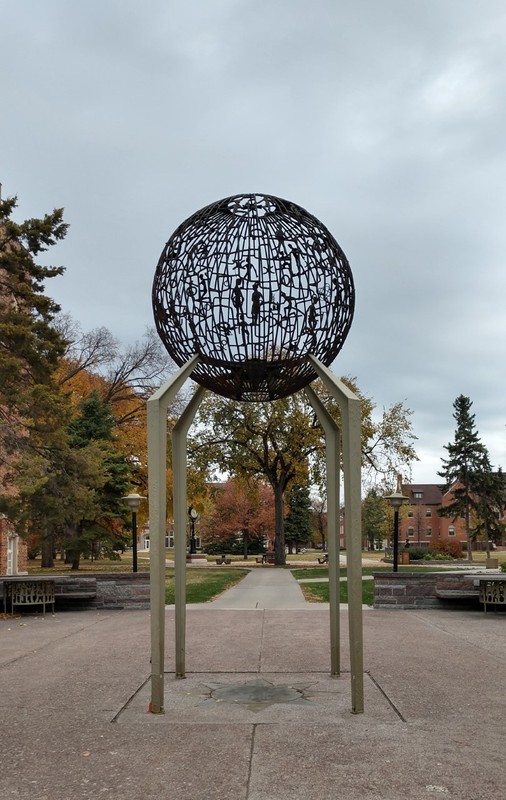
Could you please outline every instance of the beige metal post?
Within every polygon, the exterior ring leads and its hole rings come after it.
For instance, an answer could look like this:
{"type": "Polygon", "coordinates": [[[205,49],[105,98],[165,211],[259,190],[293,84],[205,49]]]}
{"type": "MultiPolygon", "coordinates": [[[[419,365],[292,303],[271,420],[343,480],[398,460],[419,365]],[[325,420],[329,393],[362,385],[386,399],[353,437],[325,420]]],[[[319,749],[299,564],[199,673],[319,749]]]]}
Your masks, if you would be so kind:
{"type": "Polygon", "coordinates": [[[340,675],[340,623],[339,608],[340,604],[339,569],[339,522],[340,462],[340,442],[339,429],[336,422],[332,418],[321,401],[312,388],[309,386],[304,389],[325,432],[326,446],[327,523],[328,532],[329,582],[330,628],[331,660],[331,675],[336,676],[340,675]]]}
{"type": "Polygon", "coordinates": [[[196,356],[191,359],[155,392],[147,402],[148,440],[148,474],[149,496],[151,625],[151,699],[149,710],[153,713],[163,713],[164,683],[165,609],[165,549],[164,545],[166,530],[166,474],[167,434],[167,412],[168,406],[198,363],[200,357],[196,356]]]}
{"type": "Polygon", "coordinates": [[[363,713],[364,707],[363,655],[362,599],[362,575],[361,552],[362,546],[361,523],[361,405],[360,400],[354,393],[314,356],[309,355],[308,359],[338,404],[341,412],[346,526],[347,564],[350,653],[352,708],[353,713],[363,713]]]}
{"type": "Polygon", "coordinates": [[[174,426],[172,434],[173,451],[172,455],[173,477],[173,491],[175,570],[175,654],[176,677],[185,678],[185,643],[186,621],[186,588],[185,584],[186,562],[187,490],[187,433],[205,393],[205,389],[199,385],[197,390],[174,426]]]}

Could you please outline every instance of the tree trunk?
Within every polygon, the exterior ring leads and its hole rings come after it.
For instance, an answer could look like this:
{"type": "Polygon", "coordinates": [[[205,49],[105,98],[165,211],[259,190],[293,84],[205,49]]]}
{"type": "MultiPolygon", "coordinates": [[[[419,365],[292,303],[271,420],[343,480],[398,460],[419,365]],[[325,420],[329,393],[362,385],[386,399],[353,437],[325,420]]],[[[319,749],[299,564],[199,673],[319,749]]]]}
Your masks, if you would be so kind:
{"type": "Polygon", "coordinates": [[[80,562],[80,554],[79,552],[73,555],[75,556],[72,558],[72,562],[71,571],[75,571],[79,570],[80,562]]]}
{"type": "Polygon", "coordinates": [[[243,554],[244,560],[248,560],[248,552],[249,534],[248,529],[244,529],[243,532],[243,554]]]}
{"type": "Polygon", "coordinates": [[[275,552],[275,566],[282,566],[286,565],[285,541],[284,536],[284,524],[283,501],[283,491],[280,485],[278,484],[273,487],[274,491],[275,513],[275,544],[274,548],[275,552]]]}
{"type": "MultiPolygon", "coordinates": [[[[469,504],[467,501],[466,506],[465,519],[466,531],[466,535],[468,556],[468,560],[471,562],[473,561],[472,546],[471,534],[470,525],[470,517],[469,504]]],[[[467,492],[467,486],[466,489],[467,492]]]]}
{"type": "Polygon", "coordinates": [[[41,568],[54,568],[54,536],[47,536],[42,540],[41,555],[41,568]]]}

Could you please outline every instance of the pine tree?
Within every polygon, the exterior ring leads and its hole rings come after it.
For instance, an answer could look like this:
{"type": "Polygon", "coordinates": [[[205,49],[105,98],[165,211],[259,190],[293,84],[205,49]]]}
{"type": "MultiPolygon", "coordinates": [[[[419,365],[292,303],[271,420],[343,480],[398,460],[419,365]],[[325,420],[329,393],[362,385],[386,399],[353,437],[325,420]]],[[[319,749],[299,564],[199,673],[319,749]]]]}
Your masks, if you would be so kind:
{"type": "MultiPolygon", "coordinates": [[[[66,346],[65,339],[52,324],[60,307],[45,293],[45,281],[63,273],[63,267],[41,266],[35,262],[39,255],[64,238],[67,228],[63,221],[63,210],[58,208],[41,219],[30,219],[17,224],[12,218],[16,205],[16,198],[0,201],[0,510],[19,526],[19,532],[33,528],[37,515],[36,502],[33,510],[36,516],[31,521],[28,517],[31,500],[47,491],[54,469],[61,470],[62,481],[55,483],[55,502],[50,504],[57,516],[62,505],[62,488],[67,472],[62,451],[65,447],[65,427],[70,417],[69,399],[61,392],[54,378],[54,370],[66,346]]],[[[53,523],[44,512],[43,501],[39,506],[44,537],[52,538],[53,523]]]]}
{"type": "Polygon", "coordinates": [[[63,268],[37,265],[34,258],[65,236],[67,225],[63,223],[63,209],[58,209],[41,219],[32,219],[16,224],[11,218],[17,202],[14,198],[0,202],[0,403],[2,420],[6,423],[1,432],[4,446],[15,447],[17,442],[13,434],[19,433],[19,425],[36,430],[40,424],[45,430],[52,420],[52,415],[48,417],[53,399],[59,397],[53,381],[53,372],[65,348],[65,340],[51,323],[60,307],[44,293],[44,283],[47,279],[63,274],[63,268]]]}
{"type": "Polygon", "coordinates": [[[95,503],[92,514],[85,514],[72,525],[67,525],[65,545],[73,569],[78,569],[81,553],[96,553],[98,547],[105,548],[110,554],[114,553],[114,548],[120,544],[123,525],[121,518],[126,510],[122,498],[126,494],[131,483],[133,468],[116,446],[116,439],[113,432],[116,422],[110,404],[104,402],[96,391],[92,391],[89,396],[82,400],[79,407],[80,414],[72,420],[68,426],[69,444],[72,449],[90,455],[90,461],[96,463],[100,477],[94,491],[95,503]]]}
{"type": "Polygon", "coordinates": [[[476,537],[484,539],[486,546],[487,557],[490,553],[490,542],[502,541],[505,531],[505,526],[501,519],[506,508],[506,488],[505,477],[500,467],[497,471],[493,470],[480,476],[477,488],[477,501],[475,511],[475,520],[474,533],[476,537]]]}
{"type": "Polygon", "coordinates": [[[309,489],[307,485],[295,484],[292,488],[289,494],[288,501],[289,510],[285,520],[285,540],[292,552],[293,546],[298,547],[306,545],[311,541],[312,535],[312,510],[309,489]]]}
{"type": "Polygon", "coordinates": [[[492,470],[487,449],[482,443],[475,425],[475,415],[471,413],[472,402],[467,396],[459,395],[454,402],[454,412],[453,416],[456,421],[456,426],[453,443],[443,446],[448,453],[448,459],[442,459],[443,469],[437,474],[445,480],[445,491],[452,489],[452,500],[449,505],[440,509],[440,514],[455,519],[461,516],[465,521],[468,558],[472,561],[472,528],[471,524],[473,512],[477,512],[485,482],[491,474],[492,470]]]}
{"type": "Polygon", "coordinates": [[[374,550],[376,545],[380,550],[387,531],[387,524],[388,514],[384,498],[378,494],[377,490],[372,488],[368,493],[363,502],[362,507],[362,515],[364,535],[367,537],[369,549],[374,550]]]}

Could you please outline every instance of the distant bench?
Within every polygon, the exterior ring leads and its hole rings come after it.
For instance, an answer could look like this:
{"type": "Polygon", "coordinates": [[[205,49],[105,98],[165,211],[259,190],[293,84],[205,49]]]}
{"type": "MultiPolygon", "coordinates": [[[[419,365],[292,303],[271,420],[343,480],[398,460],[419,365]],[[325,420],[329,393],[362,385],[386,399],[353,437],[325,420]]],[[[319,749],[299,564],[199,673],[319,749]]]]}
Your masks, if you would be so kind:
{"type": "Polygon", "coordinates": [[[221,557],[216,559],[216,564],[219,565],[229,565],[232,563],[230,558],[226,558],[226,556],[222,555],[221,557]]]}
{"type": "Polygon", "coordinates": [[[273,552],[268,552],[263,554],[263,555],[256,558],[256,562],[259,563],[263,563],[274,564],[275,562],[275,553],[273,552]]]}

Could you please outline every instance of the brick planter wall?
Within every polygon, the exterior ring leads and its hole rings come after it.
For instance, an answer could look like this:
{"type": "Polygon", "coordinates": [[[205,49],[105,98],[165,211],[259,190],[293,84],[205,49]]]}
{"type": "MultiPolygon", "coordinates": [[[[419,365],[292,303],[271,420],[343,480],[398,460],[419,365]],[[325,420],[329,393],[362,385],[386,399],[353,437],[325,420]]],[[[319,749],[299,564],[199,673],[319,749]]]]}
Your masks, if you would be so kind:
{"type": "Polygon", "coordinates": [[[473,580],[476,576],[471,574],[457,573],[436,573],[432,572],[422,573],[390,573],[374,573],[374,608],[391,608],[404,609],[427,608],[454,608],[463,602],[473,604],[478,600],[479,594],[473,580]],[[449,591],[455,591],[456,595],[455,599],[440,598],[436,595],[438,590],[449,591]],[[473,597],[458,597],[458,593],[473,595],[473,597]]]}
{"type": "Polygon", "coordinates": [[[97,595],[96,608],[119,609],[144,609],[150,607],[150,578],[149,573],[122,573],[108,574],[96,574],[97,595]]]}
{"type": "Polygon", "coordinates": [[[46,574],[48,579],[54,580],[55,586],[56,608],[77,609],[86,608],[109,609],[146,609],[150,607],[150,578],[149,573],[98,573],[93,575],[76,572],[72,574],[58,575],[46,574]]]}

